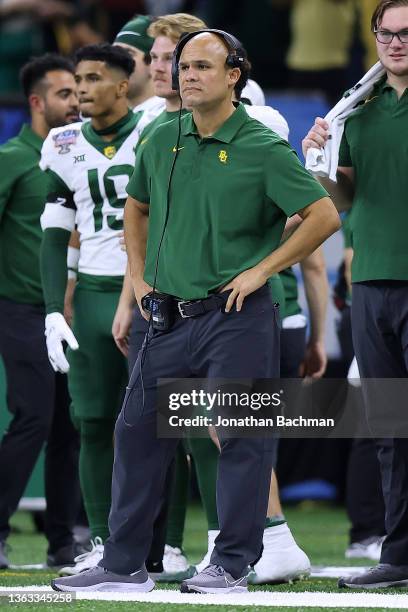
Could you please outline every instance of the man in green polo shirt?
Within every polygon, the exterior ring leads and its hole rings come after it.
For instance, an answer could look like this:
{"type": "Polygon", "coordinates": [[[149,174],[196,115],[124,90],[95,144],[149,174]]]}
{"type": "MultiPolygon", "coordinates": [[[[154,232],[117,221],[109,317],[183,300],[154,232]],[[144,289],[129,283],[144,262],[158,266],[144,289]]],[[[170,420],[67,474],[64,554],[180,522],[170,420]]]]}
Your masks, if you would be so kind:
{"type": "MultiPolygon", "coordinates": [[[[165,107],[160,114],[146,125],[146,117],[143,116],[140,123],[145,124],[139,142],[145,142],[149,138],[149,134],[158,126],[177,117],[180,109],[180,98],[178,92],[173,90],[171,82],[171,61],[174,49],[183,33],[196,31],[205,27],[204,22],[193,15],[182,13],[177,13],[159,17],[151,23],[147,31],[148,35],[154,41],[150,52],[151,60],[150,67],[154,92],[164,103],[165,107]]],[[[125,276],[124,283],[115,318],[112,332],[118,348],[128,356],[131,370],[135,362],[146,331],[146,325],[141,317],[139,309],[134,314],[130,339],[129,332],[135,302],[133,288],[128,271],[125,276]]],[[[152,118],[151,112],[147,111],[146,116],[152,118]]],[[[115,44],[123,39],[120,37],[116,39],[115,44]]],[[[183,114],[187,111],[182,110],[183,114]]]]}
{"type": "MultiPolygon", "coordinates": [[[[158,115],[154,109],[147,110],[142,117],[139,125],[145,125],[140,137],[140,141],[146,141],[153,130],[160,125],[177,117],[180,109],[180,96],[172,87],[171,78],[171,61],[174,49],[182,34],[186,32],[192,32],[205,27],[204,21],[194,16],[184,13],[176,13],[159,17],[148,26],[147,34],[153,42],[151,53],[151,79],[157,99],[161,100],[164,107],[158,115]]],[[[149,573],[154,573],[155,579],[166,581],[188,577],[189,564],[178,543],[165,545],[167,522],[167,513],[170,495],[172,489],[174,469],[171,465],[166,482],[167,492],[164,496],[162,508],[155,523],[151,554],[147,566],[149,573]]],[[[142,316],[136,303],[130,275],[127,269],[121,294],[112,327],[112,334],[119,349],[128,357],[129,371],[132,371],[147,331],[147,323],[142,316]]],[[[175,464],[176,475],[173,499],[179,495],[178,483],[180,479],[180,465],[186,466],[187,458],[184,448],[181,444],[178,449],[175,464]]],[[[124,39],[120,35],[114,44],[124,39]]],[[[130,44],[132,38],[126,38],[130,44]]],[[[128,31],[127,25],[123,30],[128,31]]]]}
{"type": "MultiPolygon", "coordinates": [[[[370,390],[375,383],[365,384],[363,379],[408,378],[408,246],[407,242],[408,212],[407,200],[408,186],[406,138],[408,114],[408,0],[382,0],[375,9],[372,19],[372,31],[376,38],[378,56],[387,74],[376,86],[370,98],[347,119],[340,149],[337,184],[322,178],[339,208],[353,207],[350,224],[354,254],[352,264],[352,320],[353,344],[363,385],[369,419],[371,407],[379,403],[370,401],[370,390]]],[[[339,586],[354,588],[377,588],[408,585],[408,440],[399,438],[376,440],[381,471],[386,514],[386,537],[382,545],[380,564],[367,572],[340,580],[339,586]]],[[[319,117],[303,142],[304,153],[311,146],[323,146],[328,137],[328,124],[319,117]]]]}
{"type": "MultiPolygon", "coordinates": [[[[148,592],[155,586],[143,567],[151,541],[152,524],[162,491],[164,477],[177,445],[177,439],[156,438],[156,379],[162,377],[271,378],[279,375],[279,318],[266,283],[273,274],[306,256],[339,227],[339,218],[324,189],[304,170],[290,146],[248,115],[242,105],[232,105],[233,89],[239,79],[246,80],[248,71],[244,51],[230,34],[204,30],[184,36],[175,50],[174,61],[179,70],[180,93],[185,105],[194,111],[182,118],[178,139],[178,121],[159,126],[144,145],[139,147],[134,174],[129,182],[125,216],[125,235],[134,289],[137,302],[156,285],[157,290],[168,295],[177,314],[173,325],[165,334],[155,329],[133,370],[115,432],[115,453],[109,535],[99,567],[74,577],[57,579],[52,584],[56,590],[122,589],[148,592]],[[298,212],[304,220],[290,240],[279,246],[287,216],[298,212]]],[[[217,493],[220,532],[208,568],[182,583],[182,592],[245,593],[247,566],[258,558],[261,549],[276,440],[272,438],[221,438],[217,493]]]]}
{"type": "Polygon", "coordinates": [[[31,123],[23,126],[19,135],[0,147],[1,178],[0,183],[0,351],[6,371],[8,407],[13,416],[0,444],[0,569],[9,566],[5,551],[5,542],[10,532],[9,519],[16,509],[41,450],[47,440],[45,482],[47,503],[46,532],[49,543],[47,563],[51,565],[72,564],[75,554],[72,530],[78,509],[78,497],[77,434],[70,420],[66,376],[54,373],[48,362],[44,334],[44,305],[39,266],[39,253],[42,235],[40,221],[46,190],[46,177],[39,167],[41,146],[50,129],[78,119],[78,104],[72,64],[58,55],[46,55],[35,59],[24,66],[21,73],[22,86],[30,108],[31,123]]]}

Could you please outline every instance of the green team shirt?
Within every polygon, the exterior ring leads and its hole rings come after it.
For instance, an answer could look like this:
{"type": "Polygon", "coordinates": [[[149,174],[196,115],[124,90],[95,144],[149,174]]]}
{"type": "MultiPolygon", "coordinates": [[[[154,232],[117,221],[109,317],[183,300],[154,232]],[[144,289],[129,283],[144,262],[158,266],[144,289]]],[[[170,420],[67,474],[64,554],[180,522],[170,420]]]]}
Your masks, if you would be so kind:
{"type": "Polygon", "coordinates": [[[292,267],[289,267],[279,273],[282,283],[284,292],[285,300],[285,308],[283,318],[301,313],[301,309],[298,300],[298,286],[297,279],[292,267]]]}
{"type": "MultiPolygon", "coordinates": [[[[169,218],[161,248],[156,286],[160,291],[185,299],[199,299],[205,297],[246,269],[253,267],[278,247],[287,217],[327,195],[317,181],[306,171],[289,145],[261,123],[249,117],[240,103],[234,112],[212,137],[200,138],[190,112],[182,118],[178,157],[174,168],[170,194],[169,218]]],[[[144,279],[150,284],[154,282],[155,266],[166,213],[168,180],[175,156],[178,129],[177,120],[157,127],[146,142],[138,147],[135,171],[127,187],[129,195],[141,202],[150,205],[149,228],[144,279]]]]}
{"type": "Polygon", "coordinates": [[[24,125],[18,136],[0,146],[0,296],[19,302],[37,305],[43,304],[43,296],[40,277],[39,254],[42,237],[42,231],[40,225],[40,216],[43,211],[47,188],[47,178],[39,167],[40,154],[43,141],[28,125],[24,125]]]}
{"type": "Polygon", "coordinates": [[[378,280],[408,280],[408,244],[407,239],[408,217],[408,174],[407,170],[408,152],[406,133],[408,122],[408,89],[399,100],[394,89],[383,80],[376,85],[371,99],[361,106],[347,119],[339,156],[339,166],[354,167],[355,173],[355,192],[350,220],[350,228],[354,253],[352,265],[352,282],[378,280]]]}
{"type": "MultiPolygon", "coordinates": [[[[138,144],[144,144],[155,129],[159,126],[172,120],[177,119],[180,111],[170,111],[164,110],[152,121],[144,128],[141,134],[140,139],[138,144]]],[[[182,109],[182,117],[189,111],[182,109]]]]}
{"type": "Polygon", "coordinates": [[[351,221],[351,211],[349,211],[343,216],[342,221],[342,230],[344,242],[344,248],[352,248],[353,246],[352,240],[351,221]]]}

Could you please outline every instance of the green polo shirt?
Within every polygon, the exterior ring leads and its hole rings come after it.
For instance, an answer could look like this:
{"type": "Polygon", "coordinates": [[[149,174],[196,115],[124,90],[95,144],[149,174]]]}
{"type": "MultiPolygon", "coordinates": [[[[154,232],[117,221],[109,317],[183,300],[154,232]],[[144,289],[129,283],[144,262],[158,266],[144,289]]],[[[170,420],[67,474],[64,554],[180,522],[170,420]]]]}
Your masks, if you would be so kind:
{"type": "MultiPolygon", "coordinates": [[[[177,161],[173,169],[168,222],[161,248],[156,287],[161,291],[185,299],[197,299],[205,297],[243,271],[256,265],[278,247],[287,217],[325,196],[326,192],[304,168],[289,145],[261,123],[249,117],[240,103],[235,111],[211,137],[200,138],[190,112],[183,117],[177,161]]],[[[153,285],[157,255],[165,219],[169,177],[176,153],[177,121],[172,121],[156,128],[146,143],[139,146],[134,173],[126,189],[132,197],[143,203],[150,204],[149,228],[144,279],[153,285]]]]}
{"type": "Polygon", "coordinates": [[[349,248],[353,248],[353,240],[351,226],[351,210],[342,216],[342,229],[344,244],[345,249],[349,248]]]}
{"type": "MultiPolygon", "coordinates": [[[[167,122],[178,118],[179,111],[170,111],[164,110],[152,121],[146,126],[142,132],[139,140],[138,145],[142,143],[145,144],[146,140],[157,127],[167,122]]],[[[182,108],[182,116],[189,112],[182,108]]]]}
{"type": "Polygon", "coordinates": [[[42,237],[42,231],[40,225],[40,216],[43,212],[47,189],[46,175],[38,167],[43,140],[27,125],[23,125],[19,135],[0,146],[0,296],[20,302],[32,304],[43,304],[39,265],[39,254],[42,237]]]}
{"type": "Polygon", "coordinates": [[[395,90],[382,80],[375,88],[371,99],[357,109],[346,121],[345,130],[340,149],[339,165],[353,167],[355,171],[355,193],[350,221],[350,228],[354,253],[352,265],[352,282],[376,280],[408,280],[408,243],[407,239],[408,217],[408,154],[407,137],[408,115],[408,89],[399,100],[395,90]]]}
{"type": "Polygon", "coordinates": [[[298,284],[297,279],[292,267],[289,267],[279,273],[282,282],[285,298],[285,308],[284,317],[292,316],[301,313],[301,309],[298,300],[298,284]]]}

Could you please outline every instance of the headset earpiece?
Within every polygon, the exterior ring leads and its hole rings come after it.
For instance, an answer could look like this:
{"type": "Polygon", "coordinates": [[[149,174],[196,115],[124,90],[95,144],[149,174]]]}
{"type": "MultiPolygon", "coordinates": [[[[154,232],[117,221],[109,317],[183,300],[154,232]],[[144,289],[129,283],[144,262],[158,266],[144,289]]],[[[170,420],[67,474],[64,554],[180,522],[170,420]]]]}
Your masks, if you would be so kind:
{"type": "Polygon", "coordinates": [[[180,39],[173,53],[172,64],[172,89],[178,91],[179,89],[179,62],[182,51],[187,42],[197,35],[205,32],[217,34],[219,36],[224,40],[228,48],[233,50],[235,53],[228,53],[226,60],[227,65],[232,68],[241,67],[246,58],[246,54],[239,40],[233,35],[221,30],[215,29],[204,29],[183,34],[180,39]]]}

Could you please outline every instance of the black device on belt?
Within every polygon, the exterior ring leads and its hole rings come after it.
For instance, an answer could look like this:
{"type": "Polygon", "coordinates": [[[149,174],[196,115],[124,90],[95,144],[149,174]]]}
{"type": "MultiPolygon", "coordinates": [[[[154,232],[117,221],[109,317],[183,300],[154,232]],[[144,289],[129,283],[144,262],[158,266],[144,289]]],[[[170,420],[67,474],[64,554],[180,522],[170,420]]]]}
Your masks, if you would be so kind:
{"type": "Polygon", "coordinates": [[[213,294],[206,298],[195,300],[182,300],[170,295],[156,292],[151,292],[142,297],[142,308],[152,314],[152,325],[154,329],[165,331],[169,330],[173,326],[175,313],[179,315],[183,318],[190,318],[200,316],[206,313],[219,308],[224,305],[228,297],[228,293],[220,294],[213,294]]]}

